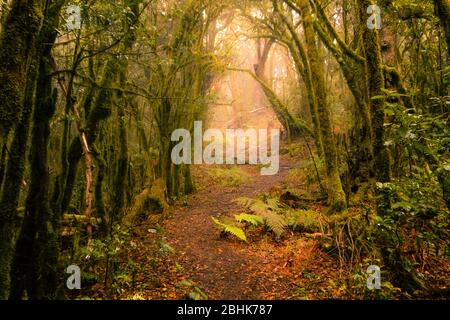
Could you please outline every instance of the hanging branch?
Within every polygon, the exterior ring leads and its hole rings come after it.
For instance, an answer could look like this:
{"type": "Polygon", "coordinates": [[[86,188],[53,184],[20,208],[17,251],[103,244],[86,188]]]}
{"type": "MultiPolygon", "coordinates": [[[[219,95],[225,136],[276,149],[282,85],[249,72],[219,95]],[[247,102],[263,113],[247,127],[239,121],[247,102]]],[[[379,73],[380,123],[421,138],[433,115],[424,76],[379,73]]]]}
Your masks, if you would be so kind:
{"type": "Polygon", "coordinates": [[[264,91],[265,92],[273,107],[276,114],[281,117],[283,121],[285,126],[293,125],[297,130],[306,132],[309,135],[313,136],[312,130],[304,123],[299,119],[292,116],[284,103],[279,99],[274,91],[261,79],[251,71],[247,69],[233,68],[227,68],[228,70],[233,71],[243,72],[248,74],[262,86],[264,91]]]}

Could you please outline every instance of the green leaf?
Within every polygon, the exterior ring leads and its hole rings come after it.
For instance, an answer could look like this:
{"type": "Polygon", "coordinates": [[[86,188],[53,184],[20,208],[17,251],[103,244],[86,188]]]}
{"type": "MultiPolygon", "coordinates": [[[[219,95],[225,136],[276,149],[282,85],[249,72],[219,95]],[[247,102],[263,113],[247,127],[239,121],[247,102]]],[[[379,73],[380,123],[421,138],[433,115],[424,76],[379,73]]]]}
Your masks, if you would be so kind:
{"type": "Polygon", "coordinates": [[[221,222],[217,219],[213,217],[211,217],[211,218],[215,224],[219,227],[219,229],[226,233],[229,233],[235,236],[241,240],[246,242],[247,241],[245,233],[242,229],[236,226],[230,225],[231,224],[226,224],[221,222]]]}
{"type": "Polygon", "coordinates": [[[198,301],[199,300],[208,300],[208,298],[207,294],[203,292],[200,288],[196,287],[188,294],[188,295],[190,299],[198,301]]]}
{"type": "Polygon", "coordinates": [[[269,229],[273,231],[276,236],[279,237],[283,234],[288,224],[286,218],[283,216],[274,212],[268,211],[268,210],[263,212],[262,211],[260,215],[263,217],[265,223],[269,229]]]}
{"type": "Polygon", "coordinates": [[[251,198],[245,197],[240,197],[233,200],[235,203],[246,208],[249,208],[255,201],[256,200],[251,198]]]}
{"type": "Polygon", "coordinates": [[[263,218],[257,215],[242,213],[244,214],[235,215],[235,219],[239,222],[243,222],[244,221],[249,223],[255,226],[257,226],[264,223],[264,222],[263,218]]]}
{"type": "Polygon", "coordinates": [[[392,208],[395,209],[404,209],[408,211],[412,210],[411,203],[405,202],[395,202],[397,203],[393,204],[392,208]]]}

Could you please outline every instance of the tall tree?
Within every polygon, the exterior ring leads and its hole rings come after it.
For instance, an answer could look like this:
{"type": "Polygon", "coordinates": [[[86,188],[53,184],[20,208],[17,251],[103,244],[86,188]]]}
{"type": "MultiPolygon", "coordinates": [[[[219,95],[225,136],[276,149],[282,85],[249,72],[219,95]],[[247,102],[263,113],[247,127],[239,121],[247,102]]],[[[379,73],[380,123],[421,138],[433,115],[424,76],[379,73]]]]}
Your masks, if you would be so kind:
{"type": "Polygon", "coordinates": [[[16,245],[11,276],[11,286],[10,299],[21,299],[25,291],[31,299],[55,298],[57,294],[58,280],[57,265],[59,253],[58,234],[59,229],[49,203],[49,195],[50,181],[48,165],[48,145],[50,133],[50,122],[54,114],[56,107],[57,92],[52,83],[53,59],[51,52],[57,35],[57,28],[59,24],[59,15],[65,0],[47,1],[44,24],[38,40],[39,56],[39,64],[36,97],[36,104],[33,117],[32,141],[30,153],[31,181],[26,201],[24,218],[19,236],[16,245]]]}
{"type": "Polygon", "coordinates": [[[377,28],[369,28],[367,24],[368,18],[367,9],[374,4],[369,0],[358,0],[358,5],[360,21],[360,27],[362,31],[363,45],[363,50],[365,58],[365,74],[367,86],[369,91],[371,118],[373,141],[374,163],[374,172],[379,182],[389,182],[391,178],[391,163],[389,154],[385,142],[385,130],[384,126],[385,114],[384,110],[385,102],[384,93],[385,83],[384,79],[382,58],[379,34],[377,28]]]}
{"type": "Polygon", "coordinates": [[[22,110],[24,106],[24,95],[27,78],[27,72],[33,57],[34,48],[37,37],[42,24],[43,16],[42,9],[44,0],[14,0],[2,26],[0,37],[0,102],[2,106],[0,109],[0,143],[5,143],[10,131],[21,118],[22,110]]]}
{"type": "Polygon", "coordinates": [[[36,42],[42,23],[42,1],[28,1],[18,0],[13,2],[0,35],[0,102],[2,106],[0,110],[0,142],[5,144],[9,133],[16,122],[17,124],[10,150],[5,175],[5,180],[0,193],[0,299],[5,299],[9,296],[10,282],[10,273],[13,254],[13,245],[16,236],[15,232],[19,221],[17,210],[25,166],[30,120],[33,111],[37,72],[37,55],[36,42]]]}
{"type": "Polygon", "coordinates": [[[342,212],[347,208],[346,197],[341,182],[338,164],[338,157],[335,138],[334,139],[330,109],[330,103],[325,82],[324,69],[323,60],[320,60],[322,55],[320,48],[317,43],[317,38],[313,28],[313,19],[310,6],[307,0],[300,0],[299,4],[302,14],[303,24],[305,35],[307,52],[310,63],[315,95],[317,99],[317,107],[320,126],[320,132],[324,148],[324,157],[326,162],[327,180],[327,188],[329,197],[329,201],[332,212],[342,212]]]}

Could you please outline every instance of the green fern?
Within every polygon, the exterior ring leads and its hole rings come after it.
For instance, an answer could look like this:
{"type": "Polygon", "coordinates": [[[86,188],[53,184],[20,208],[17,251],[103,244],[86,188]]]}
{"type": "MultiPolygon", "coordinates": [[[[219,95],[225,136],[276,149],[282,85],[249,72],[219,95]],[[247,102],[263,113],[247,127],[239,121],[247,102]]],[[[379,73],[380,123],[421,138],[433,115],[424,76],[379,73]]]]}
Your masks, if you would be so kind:
{"type": "Polygon", "coordinates": [[[246,236],[244,232],[241,228],[230,224],[226,224],[221,222],[217,219],[213,217],[211,217],[211,218],[216,225],[218,226],[221,231],[227,233],[231,234],[235,236],[241,240],[246,242],[247,240],[246,236]]]}
{"type": "Polygon", "coordinates": [[[235,217],[236,221],[241,222],[245,221],[246,222],[252,224],[253,226],[257,226],[263,224],[264,222],[263,218],[262,217],[257,215],[251,214],[241,213],[243,214],[235,215],[235,217]]]}
{"type": "Polygon", "coordinates": [[[265,211],[272,210],[272,208],[267,204],[261,200],[258,199],[254,201],[254,203],[250,206],[250,210],[255,213],[258,214],[259,214],[265,211]]]}
{"type": "Polygon", "coordinates": [[[256,200],[251,198],[245,197],[240,197],[233,200],[233,202],[234,202],[241,206],[245,208],[250,208],[250,207],[255,201],[256,200]]]}
{"type": "Polygon", "coordinates": [[[256,213],[258,213],[266,211],[281,212],[283,208],[282,208],[280,203],[278,199],[276,198],[265,198],[261,199],[253,199],[253,201],[250,206],[247,207],[252,211],[256,213]]]}
{"type": "Polygon", "coordinates": [[[283,215],[267,210],[266,211],[260,212],[260,216],[264,219],[264,224],[278,237],[279,237],[284,233],[285,229],[287,226],[287,221],[286,219],[283,215]]]}
{"type": "Polygon", "coordinates": [[[286,218],[283,214],[283,209],[280,204],[279,199],[275,198],[255,199],[242,197],[234,200],[237,204],[242,206],[250,211],[255,215],[261,217],[266,227],[270,230],[278,237],[282,235],[288,225],[288,222],[286,218]]]}
{"type": "Polygon", "coordinates": [[[263,218],[264,223],[266,227],[272,231],[278,238],[284,233],[285,229],[288,225],[287,220],[282,213],[282,209],[279,200],[276,198],[267,198],[263,200],[259,199],[255,199],[250,207],[250,210],[257,215],[263,218]]]}
{"type": "Polygon", "coordinates": [[[281,206],[279,199],[280,198],[269,198],[265,201],[267,205],[268,210],[277,211],[282,209],[281,206]]]}

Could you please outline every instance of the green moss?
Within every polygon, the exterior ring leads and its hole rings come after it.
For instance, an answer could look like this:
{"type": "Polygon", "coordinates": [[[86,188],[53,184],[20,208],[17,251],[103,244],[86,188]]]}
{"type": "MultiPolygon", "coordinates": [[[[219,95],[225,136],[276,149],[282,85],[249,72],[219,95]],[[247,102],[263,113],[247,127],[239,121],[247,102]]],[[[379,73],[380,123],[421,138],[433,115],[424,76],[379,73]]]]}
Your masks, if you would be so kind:
{"type": "Polygon", "coordinates": [[[3,236],[0,240],[0,263],[2,267],[0,278],[0,299],[5,299],[9,297],[10,279],[10,273],[13,254],[13,244],[16,239],[16,231],[18,227],[20,219],[17,215],[17,209],[19,202],[23,177],[25,170],[26,155],[30,125],[31,116],[33,111],[37,77],[37,64],[36,49],[32,48],[30,55],[32,57],[28,72],[25,89],[22,94],[23,98],[21,102],[23,105],[21,118],[14,133],[13,141],[12,141],[6,170],[5,179],[1,195],[0,220],[1,232],[3,236]]]}
{"type": "Polygon", "coordinates": [[[13,2],[0,34],[0,104],[3,106],[0,109],[0,138],[6,139],[10,131],[18,122],[21,118],[21,114],[23,109],[24,91],[26,85],[27,77],[28,65],[38,33],[41,27],[43,18],[42,11],[38,1],[22,1],[18,0],[13,2]]]}
{"type": "Polygon", "coordinates": [[[319,48],[317,45],[316,36],[312,24],[311,10],[307,1],[303,0],[300,3],[305,33],[307,53],[311,69],[312,81],[314,85],[314,91],[317,101],[317,111],[319,122],[319,131],[321,140],[323,147],[323,152],[325,160],[327,179],[328,183],[326,187],[328,194],[330,208],[331,212],[336,213],[344,211],[347,207],[345,194],[342,185],[339,173],[336,144],[332,130],[332,124],[330,116],[330,107],[325,80],[323,62],[319,60],[321,56],[319,48]]]}

